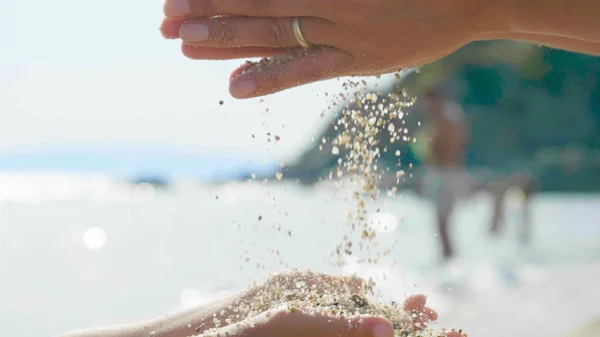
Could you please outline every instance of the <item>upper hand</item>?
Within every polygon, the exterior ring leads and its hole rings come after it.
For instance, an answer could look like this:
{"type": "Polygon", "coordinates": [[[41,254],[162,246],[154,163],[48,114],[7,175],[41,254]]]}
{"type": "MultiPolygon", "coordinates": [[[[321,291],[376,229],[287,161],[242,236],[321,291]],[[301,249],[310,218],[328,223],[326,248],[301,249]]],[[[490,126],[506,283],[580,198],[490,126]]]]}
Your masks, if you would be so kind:
{"type": "Polygon", "coordinates": [[[181,38],[183,54],[194,59],[228,59],[270,56],[299,46],[292,29],[292,17],[301,17],[300,23],[303,34],[310,43],[329,48],[316,48],[282,65],[267,65],[259,71],[246,74],[240,68],[232,74],[230,90],[233,96],[243,98],[265,95],[303,84],[336,77],[351,75],[378,75],[432,62],[477,39],[494,30],[505,29],[501,17],[503,0],[497,0],[307,0],[166,0],[165,11],[166,18],[161,28],[164,36],[168,38],[181,38]]]}

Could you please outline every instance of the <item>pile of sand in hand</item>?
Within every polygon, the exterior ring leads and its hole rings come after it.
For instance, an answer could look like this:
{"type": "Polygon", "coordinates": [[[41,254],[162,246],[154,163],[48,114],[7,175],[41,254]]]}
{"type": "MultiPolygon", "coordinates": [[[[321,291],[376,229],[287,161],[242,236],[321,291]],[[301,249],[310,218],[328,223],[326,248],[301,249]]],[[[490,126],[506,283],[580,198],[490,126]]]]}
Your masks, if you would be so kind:
{"type": "Polygon", "coordinates": [[[428,330],[416,332],[414,322],[414,313],[408,313],[399,305],[395,303],[383,304],[371,300],[373,284],[367,284],[359,279],[339,278],[316,273],[291,272],[279,274],[271,278],[265,283],[252,287],[231,303],[227,308],[214,315],[212,324],[215,328],[205,329],[201,326],[196,329],[197,336],[206,337],[224,337],[233,334],[237,329],[265,321],[271,315],[288,312],[293,313],[298,312],[309,315],[318,315],[330,317],[334,319],[348,319],[348,329],[360,329],[361,320],[350,320],[349,318],[359,315],[369,315],[385,317],[393,324],[396,336],[444,336],[444,334],[428,330]]]}

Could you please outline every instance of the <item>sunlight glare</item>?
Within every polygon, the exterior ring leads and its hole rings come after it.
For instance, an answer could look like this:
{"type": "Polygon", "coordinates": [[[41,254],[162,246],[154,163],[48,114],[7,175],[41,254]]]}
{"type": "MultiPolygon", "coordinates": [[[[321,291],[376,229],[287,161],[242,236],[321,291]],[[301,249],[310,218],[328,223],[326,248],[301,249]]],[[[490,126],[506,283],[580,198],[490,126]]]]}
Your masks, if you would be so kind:
{"type": "Polygon", "coordinates": [[[96,250],[102,248],[106,242],[107,237],[106,233],[103,229],[99,228],[90,228],[84,233],[83,237],[83,241],[86,247],[92,250],[96,250]]]}

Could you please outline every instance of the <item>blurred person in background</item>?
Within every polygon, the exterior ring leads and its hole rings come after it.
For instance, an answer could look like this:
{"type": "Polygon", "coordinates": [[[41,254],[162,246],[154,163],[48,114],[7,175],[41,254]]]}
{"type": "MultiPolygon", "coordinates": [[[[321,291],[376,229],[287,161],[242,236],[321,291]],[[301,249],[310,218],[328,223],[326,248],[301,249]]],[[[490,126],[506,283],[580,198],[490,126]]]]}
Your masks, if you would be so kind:
{"type": "Polygon", "coordinates": [[[469,128],[462,107],[446,93],[443,86],[439,84],[426,90],[423,96],[423,115],[425,119],[424,136],[419,138],[419,141],[426,151],[424,161],[426,167],[424,175],[417,188],[421,195],[428,197],[433,200],[437,219],[437,228],[441,242],[443,259],[447,260],[453,257],[455,252],[449,236],[449,219],[457,201],[468,196],[473,188],[473,183],[467,174],[464,168],[466,153],[469,143],[469,128]]]}
{"type": "Polygon", "coordinates": [[[495,236],[500,236],[505,226],[505,204],[510,191],[520,190],[523,204],[520,228],[520,236],[521,242],[526,243],[530,240],[531,231],[530,226],[530,201],[535,187],[532,175],[519,172],[486,181],[484,176],[479,179],[465,169],[465,160],[470,142],[469,125],[461,105],[450,95],[443,84],[438,84],[426,90],[422,96],[423,104],[422,113],[425,120],[424,128],[418,137],[419,149],[422,155],[425,166],[425,172],[417,181],[416,187],[419,194],[433,200],[436,213],[437,228],[442,248],[442,256],[445,262],[455,256],[455,250],[450,235],[449,223],[454,209],[458,202],[471,196],[478,191],[484,191],[490,194],[493,208],[490,226],[490,233],[495,236]]]}

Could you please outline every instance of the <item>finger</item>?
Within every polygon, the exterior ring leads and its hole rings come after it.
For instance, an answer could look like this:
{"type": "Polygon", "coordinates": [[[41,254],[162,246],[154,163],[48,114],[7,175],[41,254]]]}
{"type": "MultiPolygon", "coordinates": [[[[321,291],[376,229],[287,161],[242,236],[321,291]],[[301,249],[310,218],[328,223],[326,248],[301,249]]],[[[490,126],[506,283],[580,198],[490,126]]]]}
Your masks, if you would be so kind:
{"type": "Polygon", "coordinates": [[[406,312],[410,313],[413,323],[413,325],[416,330],[421,330],[427,327],[429,322],[437,320],[437,312],[430,308],[425,306],[426,302],[426,297],[423,295],[414,295],[408,297],[405,301],[403,308],[406,312]]]}
{"type": "Polygon", "coordinates": [[[405,311],[413,313],[419,313],[423,311],[425,307],[426,302],[426,298],[424,295],[420,294],[418,295],[414,295],[410,296],[405,300],[404,305],[403,307],[405,311]]]}
{"type": "Polygon", "coordinates": [[[405,311],[413,313],[419,313],[424,315],[429,320],[433,321],[437,320],[438,316],[436,311],[430,308],[425,306],[426,302],[426,297],[423,295],[414,295],[409,297],[405,300],[404,307],[403,307],[405,311]]]}
{"type": "Polygon", "coordinates": [[[344,276],[343,279],[342,283],[346,285],[353,291],[359,292],[361,293],[366,292],[372,290],[372,285],[368,282],[361,278],[356,276],[344,276]]]}
{"type": "Polygon", "coordinates": [[[342,76],[352,75],[356,60],[352,55],[336,49],[326,48],[317,48],[308,50],[295,49],[295,52],[261,63],[242,66],[232,73],[230,81],[230,92],[233,97],[240,98],[246,98],[262,96],[310,83],[342,76]]]}
{"type": "Polygon", "coordinates": [[[358,316],[342,318],[334,317],[313,309],[299,310],[301,309],[291,310],[285,307],[262,313],[254,318],[226,326],[220,329],[214,329],[203,332],[202,337],[224,336],[235,337],[258,337],[271,336],[304,337],[308,336],[321,337],[393,337],[394,332],[392,324],[386,318],[370,316],[358,316]]]}
{"type": "Polygon", "coordinates": [[[425,307],[422,312],[428,319],[432,321],[436,321],[438,319],[438,315],[436,311],[428,307],[425,307]]]}
{"type": "Polygon", "coordinates": [[[426,328],[427,327],[430,320],[425,316],[421,313],[414,313],[416,314],[412,314],[412,324],[415,331],[420,331],[426,328]]]}
{"type": "Polygon", "coordinates": [[[179,38],[179,33],[181,26],[185,20],[183,19],[171,19],[165,18],[167,19],[164,19],[160,27],[161,34],[166,38],[169,39],[175,39],[179,38]]]}
{"type": "Polygon", "coordinates": [[[246,58],[259,58],[270,57],[275,55],[284,53],[287,49],[285,48],[250,47],[236,48],[217,48],[203,47],[184,44],[182,46],[182,52],[187,58],[198,60],[222,60],[246,58]]]}
{"type": "Polygon", "coordinates": [[[167,18],[184,17],[211,17],[220,15],[235,16],[274,17],[288,17],[311,16],[314,14],[322,13],[322,3],[327,3],[330,1],[316,0],[215,0],[166,0],[164,6],[164,13],[167,18]]]}
{"type": "MultiPolygon", "coordinates": [[[[293,18],[249,18],[234,17],[230,18],[197,19],[184,22],[181,26],[179,36],[184,42],[196,44],[208,47],[243,47],[250,46],[273,47],[295,47],[299,45],[293,31],[293,18]]],[[[325,45],[331,40],[334,24],[322,19],[306,17],[300,21],[304,38],[312,44],[325,45]]]]}

